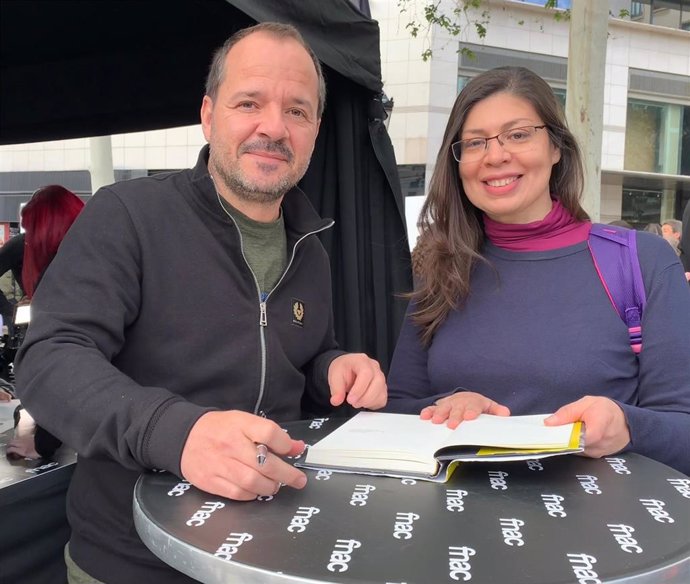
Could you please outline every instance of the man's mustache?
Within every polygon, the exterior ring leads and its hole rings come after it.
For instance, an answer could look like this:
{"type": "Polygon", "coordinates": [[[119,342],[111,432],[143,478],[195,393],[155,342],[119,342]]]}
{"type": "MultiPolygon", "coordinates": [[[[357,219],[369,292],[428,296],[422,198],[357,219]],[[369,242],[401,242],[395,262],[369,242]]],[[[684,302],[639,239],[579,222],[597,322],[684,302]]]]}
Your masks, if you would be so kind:
{"type": "Polygon", "coordinates": [[[294,156],[291,150],[282,142],[278,142],[262,140],[258,140],[256,141],[242,144],[239,149],[239,154],[249,153],[251,152],[260,151],[272,153],[277,153],[281,155],[289,162],[293,161],[294,156]]]}

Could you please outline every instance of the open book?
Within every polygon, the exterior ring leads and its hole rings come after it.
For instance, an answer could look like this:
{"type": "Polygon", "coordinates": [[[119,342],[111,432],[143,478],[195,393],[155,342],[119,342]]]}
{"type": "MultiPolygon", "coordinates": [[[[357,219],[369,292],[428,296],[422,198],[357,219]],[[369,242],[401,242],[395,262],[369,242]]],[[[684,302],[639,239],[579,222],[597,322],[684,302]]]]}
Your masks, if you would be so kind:
{"type": "Polygon", "coordinates": [[[326,437],[309,447],[305,459],[297,465],[309,468],[327,468],[332,470],[403,477],[412,477],[445,482],[459,461],[491,461],[524,460],[583,451],[583,428],[581,422],[558,426],[544,426],[543,421],[549,414],[504,417],[482,414],[476,420],[463,421],[454,431],[443,424],[434,424],[415,415],[368,412],[360,412],[326,437]]]}

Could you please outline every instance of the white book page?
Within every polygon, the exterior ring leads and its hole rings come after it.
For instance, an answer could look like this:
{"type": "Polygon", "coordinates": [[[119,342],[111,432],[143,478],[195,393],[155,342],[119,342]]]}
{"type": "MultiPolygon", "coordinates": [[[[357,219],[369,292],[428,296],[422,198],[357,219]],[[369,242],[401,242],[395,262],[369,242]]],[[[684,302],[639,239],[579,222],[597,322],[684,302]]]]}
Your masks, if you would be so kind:
{"type": "Polygon", "coordinates": [[[307,461],[316,461],[315,457],[317,452],[340,454],[350,457],[377,458],[390,458],[391,453],[424,461],[433,460],[433,454],[453,431],[441,424],[433,424],[429,421],[421,420],[418,415],[394,414],[384,414],[373,412],[361,412],[309,449],[307,461]]]}
{"type": "Polygon", "coordinates": [[[477,419],[462,422],[445,441],[444,446],[461,445],[478,445],[495,447],[518,448],[538,448],[568,446],[573,427],[571,423],[561,426],[545,426],[543,422],[550,414],[505,417],[482,414],[477,419]]]}

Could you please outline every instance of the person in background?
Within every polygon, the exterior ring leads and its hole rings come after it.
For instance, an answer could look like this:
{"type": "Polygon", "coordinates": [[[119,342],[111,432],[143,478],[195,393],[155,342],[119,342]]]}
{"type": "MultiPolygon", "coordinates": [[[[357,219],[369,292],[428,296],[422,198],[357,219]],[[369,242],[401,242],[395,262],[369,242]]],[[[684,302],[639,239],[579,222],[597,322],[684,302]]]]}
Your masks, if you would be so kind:
{"type": "Polygon", "coordinates": [[[30,302],[46,270],[53,260],[64,237],[84,206],[84,202],[71,191],[61,185],[50,185],[38,189],[21,211],[21,223],[25,232],[21,282],[27,299],[30,302]]]}
{"type": "MultiPolygon", "coordinates": [[[[0,276],[4,276],[7,272],[11,272],[12,277],[23,294],[25,293],[21,277],[22,272],[25,237],[23,232],[12,237],[0,247],[0,276]]],[[[0,313],[5,324],[11,323],[14,313],[14,304],[7,299],[4,291],[0,290],[0,313]]]]}
{"type": "Polygon", "coordinates": [[[344,403],[357,408],[379,409],[386,404],[386,382],[377,362],[364,355],[343,352],[334,339],[329,259],[317,235],[332,226],[334,221],[320,218],[297,185],[309,165],[325,104],[325,83],[319,61],[294,26],[264,23],[235,34],[214,54],[201,107],[201,125],[207,141],[193,169],[116,183],[97,191],[68,234],[34,298],[32,322],[17,360],[17,393],[37,420],[79,453],[67,503],[72,535],[65,554],[70,582],[125,584],[150,582],[181,583],[193,580],[164,564],[147,549],[136,534],[132,512],[132,489],[144,469],[167,470],[209,493],[239,500],[275,495],[282,485],[302,489],[307,476],[280,457],[300,454],[305,443],[291,439],[277,423],[303,418],[306,412],[329,412],[344,403]]]}
{"type": "Polygon", "coordinates": [[[659,236],[663,236],[661,225],[657,223],[650,223],[645,226],[644,231],[650,232],[655,234],[659,236]]]}
{"type": "Polygon", "coordinates": [[[665,221],[662,225],[662,235],[675,251],[677,255],[680,255],[680,243],[682,232],[682,225],[681,221],[673,219],[665,221]]]}
{"type": "MultiPolygon", "coordinates": [[[[685,270],[685,277],[690,284],[690,268],[687,254],[684,250],[683,246],[682,237],[684,231],[682,222],[677,220],[668,220],[662,225],[663,235],[664,239],[669,243],[679,257],[685,270]]],[[[690,242],[685,244],[690,246],[690,242]]]]}
{"type": "Polygon", "coordinates": [[[690,468],[690,295],[677,257],[663,240],[646,232],[635,233],[647,299],[643,319],[643,349],[639,356],[631,349],[627,326],[616,313],[598,276],[587,244],[591,223],[581,204],[583,173],[580,151],[556,97],[546,81],[524,67],[500,67],[475,76],[463,89],[453,106],[420,220],[421,238],[426,243],[425,261],[403,325],[388,376],[389,411],[421,414],[421,418],[454,427],[483,413],[499,415],[549,414],[546,425],[559,425],[580,420],[586,423],[585,456],[599,457],[630,450],[656,459],[689,474],[690,468]]]}
{"type": "MultiPolygon", "coordinates": [[[[21,223],[25,232],[21,238],[24,243],[21,280],[25,295],[20,304],[30,304],[43,275],[57,253],[61,241],[84,206],[84,202],[71,191],[61,185],[50,185],[38,189],[21,211],[21,223]]],[[[8,444],[6,452],[9,456],[35,458],[51,456],[60,445],[60,441],[41,427],[30,423],[25,426],[30,430],[17,435],[8,444]]]]}

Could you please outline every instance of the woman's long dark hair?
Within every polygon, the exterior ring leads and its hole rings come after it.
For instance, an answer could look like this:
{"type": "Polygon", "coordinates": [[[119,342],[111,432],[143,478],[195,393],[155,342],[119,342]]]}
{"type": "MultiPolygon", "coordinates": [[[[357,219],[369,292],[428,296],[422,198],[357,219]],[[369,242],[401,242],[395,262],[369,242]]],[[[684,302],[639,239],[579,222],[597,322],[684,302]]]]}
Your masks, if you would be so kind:
{"type": "Polygon", "coordinates": [[[71,225],[84,206],[83,202],[71,191],[59,185],[50,185],[37,190],[23,209],[21,213],[22,225],[25,231],[25,244],[22,273],[22,279],[26,295],[32,299],[36,287],[44,271],[55,256],[59,245],[71,225]]]}
{"type": "Polygon", "coordinates": [[[470,202],[460,181],[458,165],[451,152],[451,144],[459,140],[468,114],[477,103],[497,93],[508,93],[529,102],[547,127],[550,141],[561,153],[560,161],[553,166],[549,185],[552,196],[558,199],[567,211],[578,220],[587,220],[588,216],[581,204],[583,184],[583,169],[580,151],[575,138],[568,128],[562,107],[548,84],[531,70],[521,67],[500,67],[482,73],[470,80],[458,96],[452,109],[431,180],[428,196],[422,208],[419,222],[420,236],[418,245],[424,250],[425,260],[420,272],[419,285],[411,295],[417,306],[412,318],[420,326],[422,342],[428,347],[436,331],[450,311],[462,305],[470,290],[470,277],[474,264],[482,259],[480,252],[484,239],[481,211],[470,202]]]}

